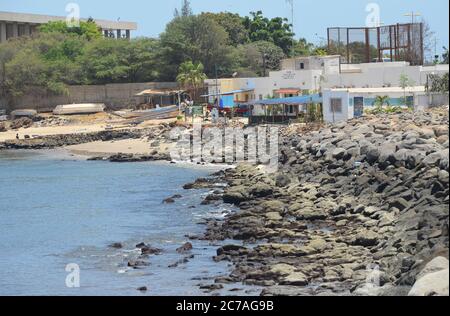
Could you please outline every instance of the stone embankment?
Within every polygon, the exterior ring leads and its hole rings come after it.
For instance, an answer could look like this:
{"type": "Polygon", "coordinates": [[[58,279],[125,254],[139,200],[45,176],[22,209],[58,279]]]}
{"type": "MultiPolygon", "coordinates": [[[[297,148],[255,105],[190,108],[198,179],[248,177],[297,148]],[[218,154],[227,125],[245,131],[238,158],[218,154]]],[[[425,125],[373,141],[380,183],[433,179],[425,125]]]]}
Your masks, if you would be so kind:
{"type": "MultiPolygon", "coordinates": [[[[448,295],[448,260],[445,265],[439,257],[449,258],[449,156],[448,109],[425,112],[375,116],[329,126],[305,135],[290,135],[283,137],[280,149],[280,165],[277,174],[267,174],[251,166],[242,165],[219,175],[229,186],[223,191],[215,191],[207,200],[213,202],[219,200],[237,205],[240,210],[221,221],[210,221],[204,238],[212,240],[235,239],[236,243],[221,247],[214,260],[228,260],[234,263],[234,270],[229,277],[217,279],[217,283],[240,282],[265,286],[264,295],[448,295]]],[[[196,184],[186,185],[187,189],[208,186],[206,180],[196,184]]]]}

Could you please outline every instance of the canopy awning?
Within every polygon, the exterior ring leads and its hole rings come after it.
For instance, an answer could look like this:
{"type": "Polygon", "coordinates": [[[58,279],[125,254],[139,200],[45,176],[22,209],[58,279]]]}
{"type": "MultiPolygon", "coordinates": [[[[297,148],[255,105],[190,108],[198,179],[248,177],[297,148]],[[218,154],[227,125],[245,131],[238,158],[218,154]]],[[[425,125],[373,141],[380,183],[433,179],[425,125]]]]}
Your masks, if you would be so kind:
{"type": "Polygon", "coordinates": [[[318,103],[322,103],[323,99],[321,95],[319,94],[312,94],[314,95],[309,95],[293,97],[283,98],[271,99],[252,101],[254,102],[250,102],[247,104],[260,105],[267,105],[288,104],[305,104],[318,103]]]}
{"type": "Polygon", "coordinates": [[[236,94],[250,92],[255,90],[253,89],[241,89],[239,90],[235,90],[227,92],[219,93],[218,95],[217,93],[215,94],[201,95],[201,97],[208,97],[219,96],[232,95],[236,94]]]}
{"type": "Polygon", "coordinates": [[[280,90],[276,90],[275,93],[280,94],[297,94],[302,90],[296,89],[278,89],[280,90]]]}
{"type": "Polygon", "coordinates": [[[135,96],[144,96],[159,95],[168,96],[172,95],[176,95],[180,93],[184,93],[186,91],[180,90],[172,90],[166,89],[168,90],[162,89],[146,89],[148,90],[144,90],[136,94],[135,96]]]}

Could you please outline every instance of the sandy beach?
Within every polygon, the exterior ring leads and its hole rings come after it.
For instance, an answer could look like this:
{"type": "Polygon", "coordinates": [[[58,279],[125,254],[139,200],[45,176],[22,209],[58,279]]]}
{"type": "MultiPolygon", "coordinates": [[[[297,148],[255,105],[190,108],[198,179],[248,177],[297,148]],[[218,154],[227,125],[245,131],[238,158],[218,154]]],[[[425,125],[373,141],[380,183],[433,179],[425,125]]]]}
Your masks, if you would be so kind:
{"type": "Polygon", "coordinates": [[[131,154],[142,155],[146,155],[150,154],[152,150],[148,141],[141,139],[125,139],[127,140],[122,140],[102,142],[94,142],[77,145],[69,146],[65,147],[65,149],[74,154],[88,156],[98,156],[109,155],[118,153],[131,154]]]}

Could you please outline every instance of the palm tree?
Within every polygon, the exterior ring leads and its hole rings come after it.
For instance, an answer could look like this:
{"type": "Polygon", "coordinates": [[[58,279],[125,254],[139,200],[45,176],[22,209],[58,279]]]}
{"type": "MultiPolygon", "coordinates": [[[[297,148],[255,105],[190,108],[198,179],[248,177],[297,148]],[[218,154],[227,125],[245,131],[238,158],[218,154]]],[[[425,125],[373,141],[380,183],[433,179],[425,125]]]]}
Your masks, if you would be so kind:
{"type": "Polygon", "coordinates": [[[376,107],[376,112],[381,113],[383,110],[383,108],[385,105],[389,107],[390,105],[389,99],[390,100],[389,96],[385,95],[386,96],[377,96],[375,99],[374,104],[376,107]]]}
{"type": "Polygon", "coordinates": [[[186,61],[180,65],[179,69],[179,73],[176,79],[182,86],[190,92],[190,96],[192,100],[195,100],[197,95],[196,95],[198,90],[203,83],[203,81],[208,78],[204,72],[204,67],[202,63],[195,64],[191,61],[186,61]]]}

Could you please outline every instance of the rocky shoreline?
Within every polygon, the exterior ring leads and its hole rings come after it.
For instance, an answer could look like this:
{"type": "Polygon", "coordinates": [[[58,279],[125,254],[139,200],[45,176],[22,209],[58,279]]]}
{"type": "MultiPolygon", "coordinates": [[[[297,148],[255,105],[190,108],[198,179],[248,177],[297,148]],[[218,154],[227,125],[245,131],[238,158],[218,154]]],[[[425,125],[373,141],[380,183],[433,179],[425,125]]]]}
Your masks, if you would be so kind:
{"type": "MultiPolygon", "coordinates": [[[[433,273],[448,274],[449,236],[448,223],[449,192],[448,109],[417,113],[406,113],[365,118],[331,126],[305,135],[292,135],[283,137],[279,171],[275,174],[267,174],[251,166],[242,166],[214,175],[229,184],[224,191],[217,190],[204,203],[226,202],[239,206],[240,211],[227,217],[224,221],[210,221],[204,238],[210,240],[234,239],[238,242],[219,248],[214,261],[226,260],[233,263],[235,269],[228,278],[218,278],[216,284],[240,282],[264,286],[263,295],[448,295],[448,279],[436,277],[433,273]],[[423,282],[425,276],[436,281],[423,282]]],[[[200,180],[184,188],[208,187],[208,180],[200,180]]]]}
{"type": "MultiPolygon", "coordinates": [[[[204,236],[189,236],[211,241],[235,240],[237,242],[218,248],[214,261],[230,261],[234,268],[230,276],[217,278],[210,288],[215,289],[226,283],[241,283],[265,287],[260,295],[448,295],[448,277],[449,237],[449,148],[448,109],[436,109],[425,112],[371,116],[325,127],[302,134],[282,129],[278,172],[270,174],[255,166],[241,165],[185,185],[184,190],[211,188],[213,193],[206,197],[202,204],[214,206],[226,203],[237,205],[239,211],[228,216],[223,220],[209,220],[204,236]],[[227,187],[216,187],[218,182],[225,183],[227,187]]],[[[119,154],[95,157],[89,160],[107,160],[113,162],[133,162],[170,159],[169,155],[156,149],[162,143],[169,143],[169,124],[143,130],[104,131],[96,133],[52,136],[6,142],[0,145],[0,149],[43,149],[99,141],[142,138],[148,140],[150,147],[155,148],[150,155],[119,154]]],[[[147,255],[144,250],[141,261],[130,264],[134,267],[146,264],[147,255]]]]}

